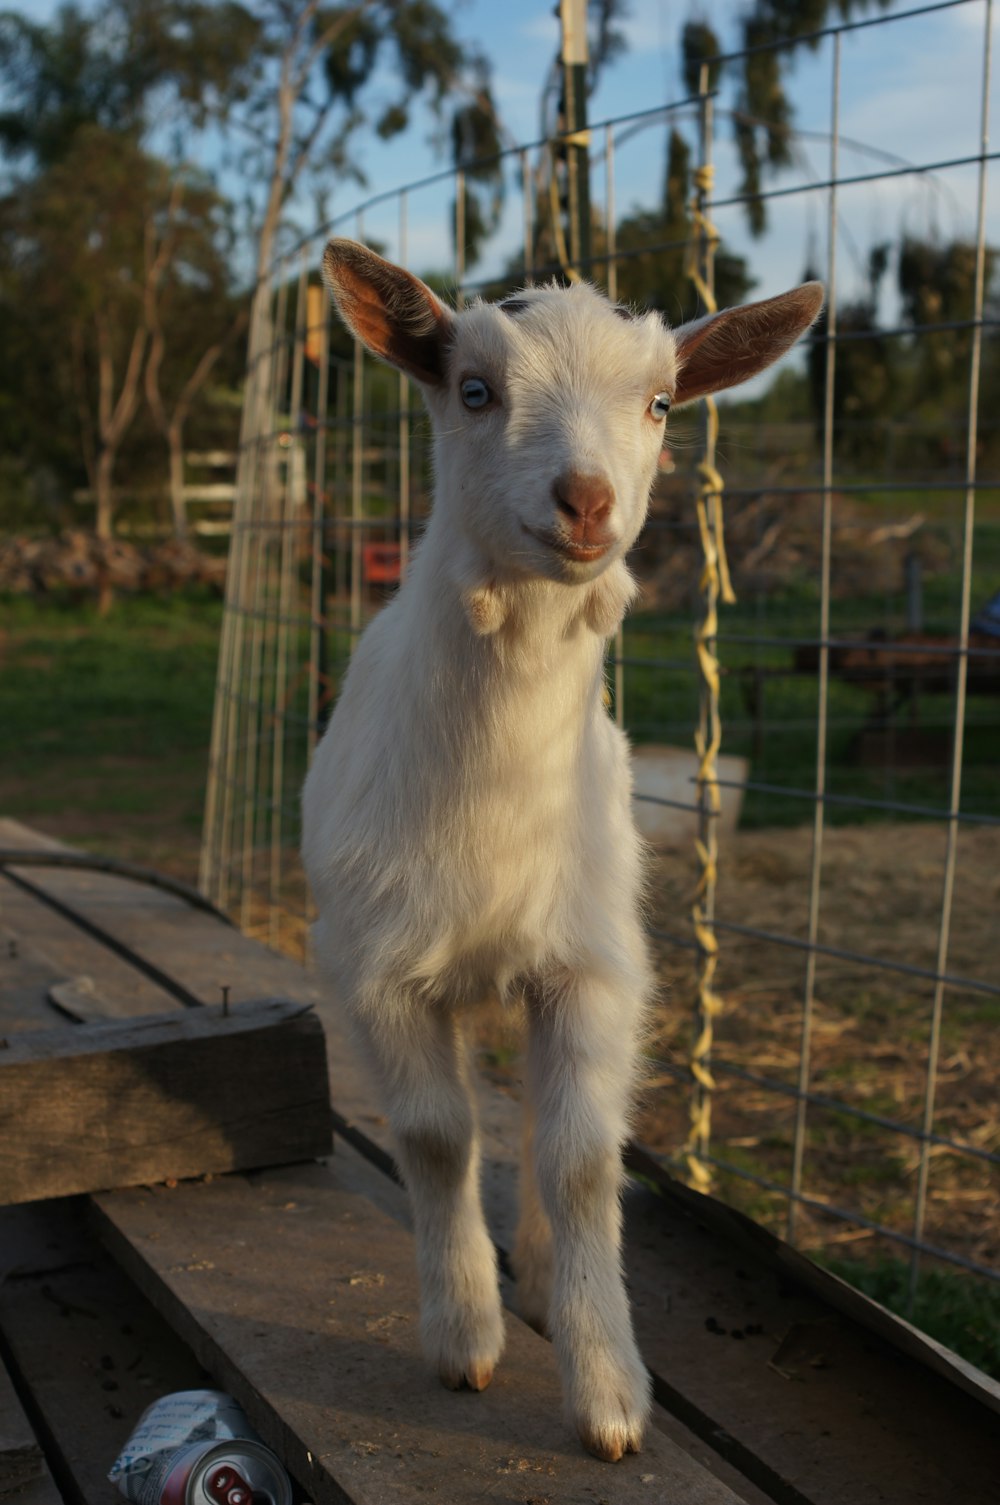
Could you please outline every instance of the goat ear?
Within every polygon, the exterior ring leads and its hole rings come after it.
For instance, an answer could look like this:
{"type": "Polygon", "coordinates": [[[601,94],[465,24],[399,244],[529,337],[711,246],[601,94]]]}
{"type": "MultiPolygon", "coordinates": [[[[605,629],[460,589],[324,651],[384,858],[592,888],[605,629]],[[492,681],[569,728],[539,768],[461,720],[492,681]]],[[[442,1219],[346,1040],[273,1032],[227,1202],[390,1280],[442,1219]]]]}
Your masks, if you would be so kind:
{"type": "Polygon", "coordinates": [[[819,315],[825,292],[820,282],[809,282],[787,293],[763,301],[711,315],[675,329],[679,375],[674,400],[675,406],[742,383],[766,368],[786,352],[819,315]]]}
{"type": "Polygon", "coordinates": [[[335,238],[328,243],[323,257],[323,276],[343,321],[373,354],[402,370],[418,381],[431,386],[441,385],[445,377],[445,354],[454,318],[427,287],[413,275],[353,241],[335,238]]]}

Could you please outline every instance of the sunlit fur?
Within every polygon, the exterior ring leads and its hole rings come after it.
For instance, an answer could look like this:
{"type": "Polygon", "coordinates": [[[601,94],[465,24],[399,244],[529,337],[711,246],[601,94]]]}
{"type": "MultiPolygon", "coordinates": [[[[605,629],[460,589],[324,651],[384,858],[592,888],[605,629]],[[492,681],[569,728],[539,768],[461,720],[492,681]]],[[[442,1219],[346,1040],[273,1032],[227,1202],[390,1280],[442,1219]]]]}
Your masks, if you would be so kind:
{"type": "MultiPolygon", "coordinates": [[[[642,526],[664,429],[647,410],[654,394],[676,388],[676,342],[657,316],[622,320],[597,291],[582,286],[525,291],[517,313],[478,303],[456,317],[433,305],[442,334],[444,377],[423,385],[435,435],[434,510],[403,587],[361,638],[304,792],[304,858],[319,911],[315,949],[380,1085],[414,1208],[425,1349],[446,1385],[487,1385],[504,1344],[495,1255],[480,1206],[478,1137],[466,1069],[465,1026],[475,1005],[524,998],[528,1023],[522,1220],[514,1252],[522,1312],[554,1339],[570,1416],[586,1446],[608,1460],[639,1447],[649,1408],[649,1383],[635,1343],[620,1266],[620,1151],[626,1136],[652,979],[640,914],[644,854],[631,817],[629,748],[603,704],[605,646],[633,595],[624,556],[642,526]],[[569,470],[610,480],[615,496],[608,553],[579,565],[533,535],[560,529],[552,482],[569,470]],[[470,375],[484,379],[495,396],[489,407],[470,413],[461,402],[460,383],[470,375]]],[[[338,296],[336,242],[327,257],[326,276],[338,296]]],[[[351,248],[351,276],[358,278],[359,248],[351,248]]]]}

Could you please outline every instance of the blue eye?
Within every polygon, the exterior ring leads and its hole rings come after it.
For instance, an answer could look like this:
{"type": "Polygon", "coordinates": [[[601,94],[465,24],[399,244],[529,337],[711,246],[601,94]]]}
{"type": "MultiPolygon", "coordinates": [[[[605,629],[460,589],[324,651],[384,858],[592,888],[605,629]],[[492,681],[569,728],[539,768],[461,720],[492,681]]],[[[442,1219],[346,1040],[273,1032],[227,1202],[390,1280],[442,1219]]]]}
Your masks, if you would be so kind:
{"type": "Polygon", "coordinates": [[[652,417],[657,420],[665,419],[670,409],[672,400],[670,393],[658,393],[653,398],[650,404],[649,411],[652,417]]]}
{"type": "Polygon", "coordinates": [[[481,409],[488,405],[492,399],[492,393],[485,381],[477,377],[468,377],[461,382],[460,391],[464,405],[471,410],[481,409]]]}

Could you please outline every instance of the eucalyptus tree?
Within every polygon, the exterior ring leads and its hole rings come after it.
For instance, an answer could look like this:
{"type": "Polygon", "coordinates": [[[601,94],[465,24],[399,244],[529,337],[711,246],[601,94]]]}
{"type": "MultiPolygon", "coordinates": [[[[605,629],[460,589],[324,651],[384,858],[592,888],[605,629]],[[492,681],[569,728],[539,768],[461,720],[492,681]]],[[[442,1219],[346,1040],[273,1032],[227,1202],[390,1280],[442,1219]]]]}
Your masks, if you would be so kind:
{"type": "MultiPolygon", "coordinates": [[[[429,106],[443,150],[451,133],[452,151],[488,155],[500,143],[485,59],[457,39],[448,11],[429,0],[365,0],[329,6],[308,0],[99,0],[89,8],[66,4],[46,25],[12,11],[0,13],[0,143],[7,158],[0,211],[0,323],[14,336],[23,360],[50,364],[64,398],[52,420],[75,414],[82,458],[97,501],[97,530],[107,536],[113,527],[115,467],[145,395],[152,418],[167,442],[175,523],[182,527],[183,426],[192,404],[243,316],[233,303],[238,280],[267,275],[282,231],[313,223],[334,183],[363,178],[357,149],[366,130],[390,140],[409,127],[418,100],[429,106]],[[191,160],[212,161],[221,183],[233,167],[245,185],[242,230],[257,248],[251,260],[239,256],[224,195],[191,160]],[[36,329],[47,320],[44,348],[19,328],[27,305],[36,329]]],[[[8,406],[18,404],[14,388],[3,395],[8,406]]]]}

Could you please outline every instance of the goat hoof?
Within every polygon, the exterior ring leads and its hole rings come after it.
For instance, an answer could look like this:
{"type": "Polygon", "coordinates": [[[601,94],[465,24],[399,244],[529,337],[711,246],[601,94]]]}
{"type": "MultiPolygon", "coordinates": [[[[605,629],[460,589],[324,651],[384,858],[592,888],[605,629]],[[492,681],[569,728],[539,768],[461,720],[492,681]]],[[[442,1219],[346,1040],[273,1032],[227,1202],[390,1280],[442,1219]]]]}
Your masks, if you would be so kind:
{"type": "Polygon", "coordinates": [[[596,1426],[583,1426],[580,1430],[580,1438],[587,1451],[602,1461],[616,1463],[627,1453],[636,1453],[641,1450],[642,1434],[640,1429],[635,1429],[622,1422],[596,1426]]]}
{"type": "Polygon", "coordinates": [[[461,1369],[445,1368],[440,1369],[440,1378],[443,1385],[450,1390],[455,1391],[465,1388],[478,1392],[485,1390],[492,1381],[495,1367],[491,1361],[471,1361],[461,1369]]]}
{"type": "Polygon", "coordinates": [[[630,1342],[621,1358],[607,1353],[591,1353],[589,1367],[575,1376],[578,1388],[571,1408],[583,1446],[596,1457],[607,1462],[618,1462],[626,1454],[640,1451],[651,1404],[650,1382],[637,1351],[630,1342]]]}
{"type": "Polygon", "coordinates": [[[471,1390],[478,1392],[485,1390],[492,1381],[494,1370],[493,1364],[485,1361],[471,1363],[466,1370],[466,1382],[471,1390]]]}

